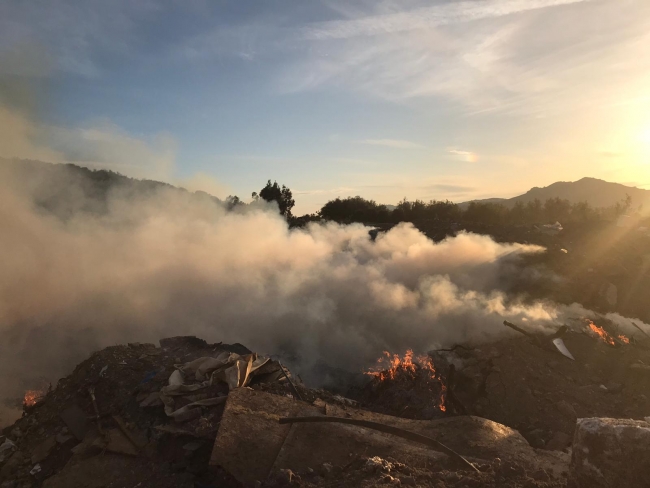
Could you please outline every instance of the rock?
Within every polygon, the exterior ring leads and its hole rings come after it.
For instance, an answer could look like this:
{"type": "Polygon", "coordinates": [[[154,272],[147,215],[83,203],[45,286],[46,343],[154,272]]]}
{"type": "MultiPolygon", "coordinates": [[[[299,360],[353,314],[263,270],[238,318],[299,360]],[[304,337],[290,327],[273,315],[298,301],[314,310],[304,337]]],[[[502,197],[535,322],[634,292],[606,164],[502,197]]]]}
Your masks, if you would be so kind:
{"type": "Polygon", "coordinates": [[[566,448],[571,442],[571,437],[567,434],[559,431],[554,433],[550,440],[547,442],[545,448],[548,450],[562,450],[566,448]]]}
{"type": "Polygon", "coordinates": [[[66,435],[61,433],[58,433],[55,438],[57,443],[62,445],[73,439],[74,439],[74,437],[70,435],[66,435]]]}
{"type": "Polygon", "coordinates": [[[416,484],[415,478],[412,476],[399,476],[399,479],[402,485],[409,486],[415,486],[416,484]]]}
{"type": "Polygon", "coordinates": [[[650,426],[646,422],[624,419],[587,418],[578,420],[574,440],[570,471],[571,482],[578,487],[600,488],[608,487],[613,488],[639,486],[640,480],[650,480],[650,426]]]}
{"type": "Polygon", "coordinates": [[[550,477],[548,473],[543,469],[539,468],[541,469],[539,469],[528,474],[532,479],[539,481],[545,482],[549,482],[550,481],[550,477]]]}
{"type": "Polygon", "coordinates": [[[183,446],[183,449],[187,451],[192,452],[196,451],[201,448],[204,444],[203,442],[197,441],[193,441],[188,443],[183,446]]]}
{"type": "Polygon", "coordinates": [[[535,448],[542,448],[546,445],[545,436],[545,432],[541,429],[535,429],[527,433],[525,436],[524,436],[531,446],[535,448]]]}
{"type": "Polygon", "coordinates": [[[0,444],[0,455],[7,455],[8,452],[12,452],[16,450],[16,446],[15,443],[10,440],[5,438],[0,444]]]}
{"type": "Polygon", "coordinates": [[[21,451],[16,451],[8,460],[5,464],[0,471],[0,479],[7,479],[25,462],[25,458],[21,451]]]}
{"type": "Polygon", "coordinates": [[[31,460],[32,464],[36,464],[41,462],[45,460],[50,454],[57,444],[56,437],[54,436],[50,436],[33,450],[31,456],[31,460]]]}
{"type": "Polygon", "coordinates": [[[318,471],[320,475],[324,478],[326,478],[332,473],[333,469],[333,465],[329,463],[324,463],[319,467],[318,471]]]}
{"type": "Polygon", "coordinates": [[[565,400],[562,400],[556,403],[556,407],[560,413],[564,414],[563,415],[572,419],[576,419],[577,415],[574,408],[570,403],[565,400]]]}

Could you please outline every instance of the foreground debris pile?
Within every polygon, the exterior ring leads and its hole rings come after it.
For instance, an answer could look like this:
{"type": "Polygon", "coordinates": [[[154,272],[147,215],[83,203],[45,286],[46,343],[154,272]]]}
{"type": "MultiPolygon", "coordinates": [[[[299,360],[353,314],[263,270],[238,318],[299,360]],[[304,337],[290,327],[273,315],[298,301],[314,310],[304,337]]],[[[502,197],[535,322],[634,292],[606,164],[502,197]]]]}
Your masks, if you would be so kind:
{"type": "Polygon", "coordinates": [[[162,339],[159,346],[139,344],[109,347],[92,355],[53,389],[27,392],[24,416],[0,436],[0,487],[129,487],[350,486],[502,487],[631,486],[630,475],[645,473],[649,425],[643,420],[650,408],[646,393],[650,384],[650,351],[638,340],[611,342],[591,332],[562,332],[562,343],[575,359],[570,359],[546,338],[524,335],[477,348],[459,347],[422,356],[390,354],[368,373],[367,386],[348,391],[351,399],[306,387],[277,361],[256,354],[239,344],[209,344],[192,336],[162,339]],[[631,418],[637,421],[604,419],[598,417],[631,418]],[[625,459],[638,459],[632,467],[625,459]],[[610,442],[616,435],[620,445],[610,442]]]}
{"type": "Polygon", "coordinates": [[[641,331],[629,338],[615,331],[604,322],[597,326],[591,320],[560,331],[561,337],[528,334],[474,347],[460,345],[450,349],[429,352],[429,357],[435,368],[435,374],[426,376],[418,366],[413,373],[409,368],[409,352],[403,357],[391,376],[377,377],[363,389],[349,392],[350,397],[359,400],[363,407],[378,412],[416,419],[427,419],[468,414],[488,418],[518,430],[534,447],[558,450],[569,448],[575,429],[576,419],[594,417],[627,418],[641,420],[650,415],[650,339],[641,331]],[[561,352],[558,344],[571,355],[571,359],[561,352]]]}
{"type": "Polygon", "coordinates": [[[70,376],[59,381],[56,389],[42,394],[38,401],[25,403],[25,416],[4,431],[8,443],[0,455],[0,478],[6,486],[72,486],[70,479],[81,482],[84,477],[96,478],[96,486],[126,486],[132,481],[148,486],[191,486],[198,480],[231,479],[218,470],[208,471],[207,464],[229,390],[235,388],[269,382],[287,382],[287,376],[277,361],[259,357],[241,345],[210,344],[193,337],[178,337],[160,340],[160,347],[150,344],[133,344],[110,347],[96,353],[78,366],[70,376]],[[61,472],[72,477],[61,484],[53,474],[61,472]],[[120,455],[114,459],[108,453],[120,455]]]}

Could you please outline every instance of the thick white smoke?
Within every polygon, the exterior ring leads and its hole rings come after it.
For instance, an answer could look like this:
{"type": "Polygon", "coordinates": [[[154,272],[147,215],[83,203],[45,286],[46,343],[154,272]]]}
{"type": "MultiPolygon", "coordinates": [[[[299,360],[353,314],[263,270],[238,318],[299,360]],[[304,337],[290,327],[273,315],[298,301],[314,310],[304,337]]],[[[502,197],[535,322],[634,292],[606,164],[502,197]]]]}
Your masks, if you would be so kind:
{"type": "MultiPolygon", "coordinates": [[[[7,393],[17,393],[26,378],[44,376],[56,379],[94,349],[117,343],[157,340],[170,335],[196,335],[210,341],[240,342],[259,352],[288,354],[296,359],[305,379],[319,380],[308,372],[317,361],[358,372],[385,350],[400,351],[410,347],[422,351],[463,341],[480,341],[510,333],[502,324],[504,319],[543,327],[561,324],[567,310],[548,303],[524,304],[493,289],[513,271],[512,262],[527,253],[544,252],[538,247],[519,244],[498,244],[486,236],[463,234],[436,244],[408,224],[401,224],[372,242],[365,226],[326,224],[291,231],[273,207],[260,205],[229,212],[211,199],[167,187],[145,196],[127,195],[116,189],[105,202],[108,212],[99,218],[95,213],[74,213],[63,220],[33,206],[35,181],[17,183],[7,172],[0,176],[0,386],[7,393]]],[[[82,193],[69,181],[66,194],[82,193]]]]}

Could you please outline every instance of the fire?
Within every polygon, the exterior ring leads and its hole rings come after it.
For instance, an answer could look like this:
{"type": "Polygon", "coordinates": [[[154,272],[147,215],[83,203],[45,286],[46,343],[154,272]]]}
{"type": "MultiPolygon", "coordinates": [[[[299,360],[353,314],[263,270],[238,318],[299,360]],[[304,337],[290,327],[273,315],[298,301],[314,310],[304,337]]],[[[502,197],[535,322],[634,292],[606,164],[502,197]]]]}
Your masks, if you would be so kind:
{"type": "Polygon", "coordinates": [[[377,362],[377,367],[373,370],[365,372],[365,374],[375,377],[381,382],[389,380],[395,380],[398,376],[401,377],[405,376],[414,381],[420,371],[426,372],[429,380],[434,380],[440,384],[440,395],[437,404],[437,408],[444,413],[447,409],[445,404],[447,387],[440,375],[437,373],[432,360],[428,355],[417,356],[414,361],[414,350],[408,349],[402,358],[399,354],[392,354],[387,351],[383,351],[383,356],[377,362]]]}
{"type": "Polygon", "coordinates": [[[23,404],[27,407],[31,407],[35,405],[45,396],[45,392],[41,390],[28,390],[25,392],[23,404]]]}
{"type": "Polygon", "coordinates": [[[441,389],[439,400],[437,406],[440,411],[446,412],[446,407],[445,403],[446,399],[447,386],[438,373],[437,373],[432,360],[427,354],[423,356],[419,356],[417,360],[421,368],[427,370],[430,375],[430,379],[436,380],[440,383],[441,389]]]}
{"type": "Polygon", "coordinates": [[[620,341],[626,344],[630,344],[630,339],[624,335],[622,334],[621,334],[617,336],[620,341]]]}
{"type": "Polygon", "coordinates": [[[397,353],[392,355],[387,351],[382,352],[385,357],[381,357],[377,362],[379,370],[375,371],[369,371],[364,374],[373,376],[382,381],[395,379],[398,373],[405,373],[415,378],[416,366],[413,362],[413,351],[408,349],[402,359],[397,353]]]}
{"type": "Polygon", "coordinates": [[[614,338],[607,333],[603,328],[596,325],[590,320],[588,326],[592,332],[604,342],[612,346],[616,345],[614,338]]]}

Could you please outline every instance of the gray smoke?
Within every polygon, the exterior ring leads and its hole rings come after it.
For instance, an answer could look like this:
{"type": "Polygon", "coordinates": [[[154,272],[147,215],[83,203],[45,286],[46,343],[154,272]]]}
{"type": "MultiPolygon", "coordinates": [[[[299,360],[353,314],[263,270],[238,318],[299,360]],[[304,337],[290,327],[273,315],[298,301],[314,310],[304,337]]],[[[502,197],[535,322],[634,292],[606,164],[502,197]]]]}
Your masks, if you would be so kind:
{"type": "MultiPolygon", "coordinates": [[[[18,180],[10,171],[0,175],[0,366],[0,391],[19,396],[27,380],[43,377],[56,380],[92,351],[105,346],[132,341],[156,342],[161,336],[196,335],[209,341],[240,342],[259,352],[291,355],[304,378],[316,382],[321,378],[308,374],[319,361],[352,371],[362,371],[384,350],[403,352],[407,347],[422,351],[466,341],[486,341],[511,332],[502,325],[504,319],[542,328],[554,328],[570,316],[590,315],[579,306],[565,307],[539,302],[528,305],[493,289],[511,278],[514,263],[525,254],[545,252],[541,247],[519,244],[498,244],[489,237],[464,233],[435,244],[409,224],[401,224],[372,241],[363,225],[316,224],[291,231],[274,207],[258,203],[230,213],[212,199],[162,186],[144,195],[127,194],[116,187],[102,204],[103,212],[74,212],[62,219],[34,205],[43,182],[18,180]]],[[[77,181],[60,179],[51,184],[63,185],[68,198],[84,194],[77,181]]]]}

